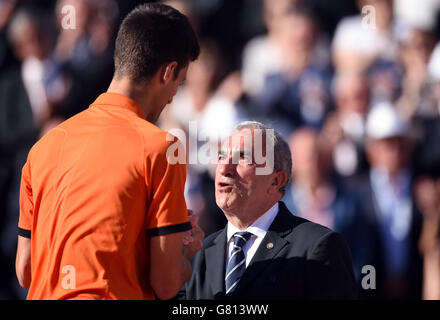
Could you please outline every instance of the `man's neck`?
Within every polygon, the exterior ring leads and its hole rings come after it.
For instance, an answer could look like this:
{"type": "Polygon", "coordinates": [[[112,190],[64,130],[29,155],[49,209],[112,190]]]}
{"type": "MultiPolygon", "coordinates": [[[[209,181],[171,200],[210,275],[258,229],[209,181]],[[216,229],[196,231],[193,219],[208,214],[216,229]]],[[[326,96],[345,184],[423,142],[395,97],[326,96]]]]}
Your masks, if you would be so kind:
{"type": "Polygon", "coordinates": [[[272,202],[257,211],[250,209],[244,210],[240,212],[230,212],[224,211],[225,216],[228,221],[237,228],[241,230],[244,230],[250,226],[256,221],[265,213],[276,204],[277,200],[276,202],[272,202]]]}
{"type": "Polygon", "coordinates": [[[230,222],[228,222],[227,227],[227,238],[230,239],[233,234],[239,230],[242,231],[246,230],[257,236],[259,236],[263,238],[265,234],[269,229],[279,211],[279,205],[280,204],[276,203],[265,212],[249,226],[245,228],[238,228],[230,222]]]}
{"type": "Polygon", "coordinates": [[[154,100],[148,86],[144,84],[140,84],[134,83],[130,78],[125,78],[117,79],[113,78],[112,82],[111,82],[107,91],[108,92],[116,93],[124,95],[139,103],[140,106],[145,115],[146,120],[151,122],[155,122],[156,113],[151,106],[154,106],[154,100]]]}

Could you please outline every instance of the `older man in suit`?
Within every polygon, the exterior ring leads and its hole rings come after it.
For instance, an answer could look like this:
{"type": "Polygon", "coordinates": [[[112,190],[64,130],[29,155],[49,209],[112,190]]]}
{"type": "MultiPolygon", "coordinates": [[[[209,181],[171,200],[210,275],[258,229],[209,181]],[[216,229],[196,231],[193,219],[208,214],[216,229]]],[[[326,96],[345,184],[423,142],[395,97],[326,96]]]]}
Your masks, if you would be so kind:
{"type": "Polygon", "coordinates": [[[228,220],[227,226],[222,230],[207,237],[204,242],[204,248],[192,259],[193,274],[180,293],[179,298],[196,299],[354,299],[356,290],[350,251],[346,243],[340,235],[325,227],[293,215],[280,200],[289,181],[292,165],[289,147],[277,132],[258,122],[245,122],[238,125],[235,131],[222,146],[219,156],[215,179],[216,201],[228,220]]]}

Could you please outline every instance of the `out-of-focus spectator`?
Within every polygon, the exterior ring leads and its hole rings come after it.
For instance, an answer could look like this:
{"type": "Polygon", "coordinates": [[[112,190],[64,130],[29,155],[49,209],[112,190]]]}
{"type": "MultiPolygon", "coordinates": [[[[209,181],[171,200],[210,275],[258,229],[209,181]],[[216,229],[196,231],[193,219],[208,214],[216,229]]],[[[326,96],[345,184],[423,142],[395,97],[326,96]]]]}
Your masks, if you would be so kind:
{"type": "Polygon", "coordinates": [[[265,24],[267,28],[267,34],[252,39],[245,47],[243,53],[243,86],[247,94],[254,97],[259,95],[264,88],[264,83],[267,76],[279,73],[288,68],[297,69],[301,69],[300,60],[310,59],[313,64],[324,67],[328,67],[329,59],[327,48],[328,44],[325,39],[324,35],[316,31],[317,26],[304,17],[303,21],[297,21],[295,25],[293,20],[288,18],[296,6],[305,6],[301,0],[265,0],[263,3],[263,16],[265,24]],[[310,57],[305,55],[313,55],[310,57]]]}
{"type": "Polygon", "coordinates": [[[13,56],[10,44],[7,38],[7,27],[10,20],[17,6],[17,0],[0,0],[0,72],[4,71],[4,70],[14,62],[15,62],[15,57],[13,56]]]}
{"type": "Polygon", "coordinates": [[[114,0],[59,0],[56,5],[56,15],[59,31],[56,48],[54,52],[57,60],[61,62],[69,62],[79,68],[84,68],[83,64],[95,54],[103,54],[110,46],[111,40],[114,33],[114,24],[118,15],[118,6],[114,0]],[[63,26],[63,21],[66,17],[67,13],[63,13],[63,8],[69,6],[75,8],[75,13],[74,26],[68,27],[63,26]]]}
{"type": "Polygon", "coordinates": [[[354,16],[347,17],[341,20],[338,25],[333,40],[332,45],[333,61],[336,69],[340,71],[346,70],[353,71],[361,71],[366,69],[373,61],[379,57],[394,60],[396,53],[395,31],[396,25],[393,15],[393,0],[357,0],[357,5],[362,14],[354,16]]]}
{"type": "Polygon", "coordinates": [[[436,118],[440,115],[440,43],[437,44],[432,54],[428,63],[428,80],[430,88],[431,93],[433,97],[433,105],[431,109],[432,113],[430,115],[431,117],[436,118]]]}
{"type": "Polygon", "coordinates": [[[288,208],[295,214],[340,232],[350,246],[354,268],[354,272],[357,280],[360,298],[367,298],[369,294],[361,288],[362,266],[371,264],[374,260],[374,247],[368,242],[372,226],[361,212],[362,209],[355,193],[351,192],[333,172],[330,149],[328,148],[326,138],[315,130],[311,128],[300,128],[293,133],[289,143],[292,151],[293,173],[291,186],[287,190],[283,200],[288,208]]]}
{"type": "Polygon", "coordinates": [[[433,175],[434,176],[440,175],[440,150],[438,142],[440,138],[440,52],[440,45],[437,45],[430,59],[428,66],[428,83],[431,100],[432,98],[431,104],[430,113],[420,114],[416,114],[412,119],[413,125],[417,128],[418,138],[418,142],[416,150],[418,156],[414,160],[414,168],[415,174],[433,175]]]}
{"type": "Polygon", "coordinates": [[[199,27],[200,28],[199,24],[200,24],[199,18],[195,10],[193,2],[189,0],[162,0],[161,2],[172,7],[176,9],[182,13],[189,18],[189,21],[196,32],[198,35],[200,31],[199,27]]]}
{"type": "Polygon", "coordinates": [[[402,21],[415,27],[419,29],[428,30],[433,29],[437,23],[438,16],[437,15],[440,8],[440,2],[437,0],[421,0],[417,1],[409,0],[394,0],[394,12],[397,20],[402,21]]]}
{"type": "Polygon", "coordinates": [[[87,26],[91,12],[90,11],[90,0],[59,0],[56,5],[56,15],[59,31],[56,47],[54,51],[55,56],[58,61],[63,62],[79,59],[87,55],[88,47],[86,43],[87,26]],[[75,17],[74,21],[75,25],[70,28],[64,28],[62,24],[64,16],[63,9],[68,6],[75,8],[75,17]]]}
{"type": "Polygon", "coordinates": [[[400,61],[377,58],[367,70],[368,83],[370,99],[370,103],[371,105],[386,101],[390,101],[395,102],[400,97],[403,75],[402,65],[398,62],[400,61]]]}
{"type": "Polygon", "coordinates": [[[247,38],[245,27],[244,19],[248,18],[248,12],[246,11],[249,7],[258,8],[261,4],[261,0],[252,0],[251,3],[247,0],[212,0],[208,1],[204,0],[187,0],[194,6],[199,22],[199,35],[203,38],[214,38],[224,51],[224,59],[230,67],[230,71],[236,71],[240,66],[242,48],[247,38]]]}
{"type": "Polygon", "coordinates": [[[418,130],[418,144],[416,150],[417,157],[414,162],[414,173],[419,176],[415,185],[415,194],[418,205],[423,215],[423,224],[422,233],[419,242],[419,248],[424,260],[423,299],[440,299],[440,189],[440,150],[439,146],[440,136],[440,70],[439,66],[440,60],[440,46],[437,45],[430,59],[428,66],[428,84],[432,99],[432,114],[417,115],[412,119],[414,124],[418,130]]]}
{"type": "Polygon", "coordinates": [[[421,236],[419,242],[419,248],[424,260],[423,295],[423,299],[432,300],[440,300],[440,199],[440,179],[428,176],[422,176],[416,181],[415,191],[416,199],[419,207],[423,215],[423,226],[421,236]]]}
{"type": "Polygon", "coordinates": [[[412,125],[416,128],[417,136],[417,143],[415,151],[418,156],[414,158],[413,165],[413,170],[415,175],[440,176],[440,150],[439,146],[440,136],[440,53],[440,45],[437,46],[430,58],[428,65],[428,79],[427,88],[429,91],[430,105],[430,113],[416,113],[412,118],[412,125]]]}
{"type": "Polygon", "coordinates": [[[368,79],[364,73],[355,71],[351,72],[347,71],[340,71],[333,78],[332,87],[332,91],[335,103],[335,111],[328,116],[322,130],[322,134],[332,152],[332,160],[335,169],[338,174],[344,176],[350,176],[361,172],[366,168],[364,152],[365,127],[366,117],[369,105],[369,100],[368,79]]]}
{"type": "Polygon", "coordinates": [[[425,115],[436,114],[435,105],[433,104],[432,93],[429,86],[428,67],[428,63],[435,46],[437,39],[433,29],[423,29],[411,26],[410,25],[404,35],[401,36],[399,48],[400,59],[404,73],[402,81],[402,92],[396,104],[399,111],[408,118],[410,118],[417,114],[425,115]]]}
{"type": "Polygon", "coordinates": [[[294,128],[305,125],[321,127],[327,112],[331,109],[330,88],[330,75],[327,69],[313,59],[313,54],[317,39],[318,31],[314,14],[302,1],[293,6],[279,19],[278,24],[282,55],[281,70],[276,74],[266,76],[264,88],[261,94],[253,100],[254,104],[252,108],[260,118],[264,118],[266,122],[273,123],[284,137],[288,137],[294,128]]]}
{"type": "MultiPolygon", "coordinates": [[[[56,86],[59,80],[60,72],[58,64],[52,59],[51,54],[55,34],[51,25],[47,21],[47,16],[42,12],[40,12],[35,9],[21,9],[14,15],[9,28],[9,35],[14,51],[15,55],[21,63],[20,78],[23,83],[25,91],[32,109],[33,121],[38,128],[41,128],[50,117],[55,99],[51,95],[51,89],[56,86]]],[[[57,85],[58,90],[63,89],[57,85]]]]}
{"type": "Polygon", "coordinates": [[[368,116],[366,126],[366,153],[371,168],[367,176],[360,178],[353,187],[359,194],[366,217],[375,227],[371,234],[370,242],[376,244],[375,261],[373,265],[377,273],[377,297],[389,299],[421,299],[422,262],[417,245],[420,234],[421,224],[421,215],[418,211],[412,195],[413,178],[410,169],[411,143],[409,123],[396,112],[395,108],[390,103],[382,103],[373,107],[368,116]]]}
{"type": "Polygon", "coordinates": [[[267,75],[280,72],[282,60],[279,35],[280,31],[279,22],[282,17],[298,0],[278,0],[280,1],[265,0],[263,3],[263,19],[267,30],[267,34],[251,39],[246,45],[243,52],[242,73],[243,71],[243,86],[248,95],[255,96],[260,94],[264,87],[264,82],[267,75]]]}
{"type": "Polygon", "coordinates": [[[4,159],[2,165],[9,177],[4,196],[6,209],[2,213],[1,250],[7,256],[4,265],[10,268],[10,273],[2,272],[2,276],[6,277],[5,283],[12,288],[12,294],[21,294],[16,288],[16,280],[13,275],[16,244],[16,227],[18,219],[18,199],[21,170],[30,147],[34,143],[45,126],[51,119],[54,102],[50,93],[51,88],[59,83],[61,74],[57,64],[51,57],[54,38],[54,30],[44,12],[38,10],[33,7],[20,8],[11,19],[8,29],[8,35],[15,55],[21,64],[10,66],[0,77],[0,153],[4,159]]]}
{"type": "Polygon", "coordinates": [[[335,214],[332,207],[335,203],[337,192],[334,185],[331,181],[331,162],[319,146],[318,138],[318,134],[314,129],[304,127],[296,130],[292,135],[289,144],[292,151],[292,160],[294,164],[292,171],[292,183],[285,196],[286,205],[295,213],[307,219],[328,227],[333,229],[335,225],[335,214]]]}
{"type": "MultiPolygon", "coordinates": [[[[4,74],[5,70],[10,69],[12,64],[16,63],[16,59],[13,54],[12,49],[7,34],[7,27],[13,14],[17,4],[17,0],[0,0],[0,78],[4,74]]],[[[3,226],[10,222],[6,213],[10,204],[8,197],[11,180],[11,161],[10,161],[7,148],[1,140],[0,142],[0,225],[3,226]]],[[[10,287],[9,278],[12,273],[8,268],[9,264],[5,267],[3,262],[10,258],[6,256],[9,252],[5,252],[2,248],[0,251],[0,261],[2,265],[0,268],[0,299],[5,299],[9,298],[10,287]]],[[[3,233],[3,227],[0,230],[0,237],[3,233]]]]}
{"type": "Polygon", "coordinates": [[[54,53],[55,57],[70,76],[69,82],[70,86],[67,94],[56,110],[60,116],[67,118],[86,108],[96,97],[99,92],[105,91],[111,80],[113,72],[113,38],[115,34],[115,25],[118,15],[118,4],[113,0],[59,0],[55,9],[59,32],[54,53]],[[75,10],[75,28],[65,28],[62,23],[65,15],[61,9],[66,6],[72,6],[75,10]]]}

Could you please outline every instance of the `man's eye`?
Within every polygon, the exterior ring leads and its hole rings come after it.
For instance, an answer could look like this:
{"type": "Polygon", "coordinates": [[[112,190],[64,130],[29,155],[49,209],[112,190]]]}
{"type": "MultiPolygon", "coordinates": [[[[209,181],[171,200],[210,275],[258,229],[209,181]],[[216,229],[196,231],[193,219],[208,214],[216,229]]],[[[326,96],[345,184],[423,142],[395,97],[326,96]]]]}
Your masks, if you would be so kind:
{"type": "Polygon", "coordinates": [[[252,161],[252,157],[249,155],[244,154],[240,156],[240,159],[243,163],[248,164],[249,164],[249,165],[253,163],[252,161]]]}

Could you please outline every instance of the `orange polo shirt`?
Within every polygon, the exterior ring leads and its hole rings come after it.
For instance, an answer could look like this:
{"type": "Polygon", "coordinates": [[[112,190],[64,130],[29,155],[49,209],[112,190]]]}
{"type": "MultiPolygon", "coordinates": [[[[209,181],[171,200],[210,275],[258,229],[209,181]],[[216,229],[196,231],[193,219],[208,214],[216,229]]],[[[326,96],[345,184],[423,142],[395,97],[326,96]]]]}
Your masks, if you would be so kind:
{"type": "Polygon", "coordinates": [[[184,197],[184,187],[186,176],[186,166],[181,164],[169,164],[166,158],[167,148],[175,142],[166,140],[167,133],[145,120],[138,103],[120,94],[104,93],[86,110],[67,120],[49,132],[32,147],[22,171],[20,199],[19,235],[31,238],[31,283],[27,299],[156,299],[149,282],[149,237],[191,229],[184,197]]]}

